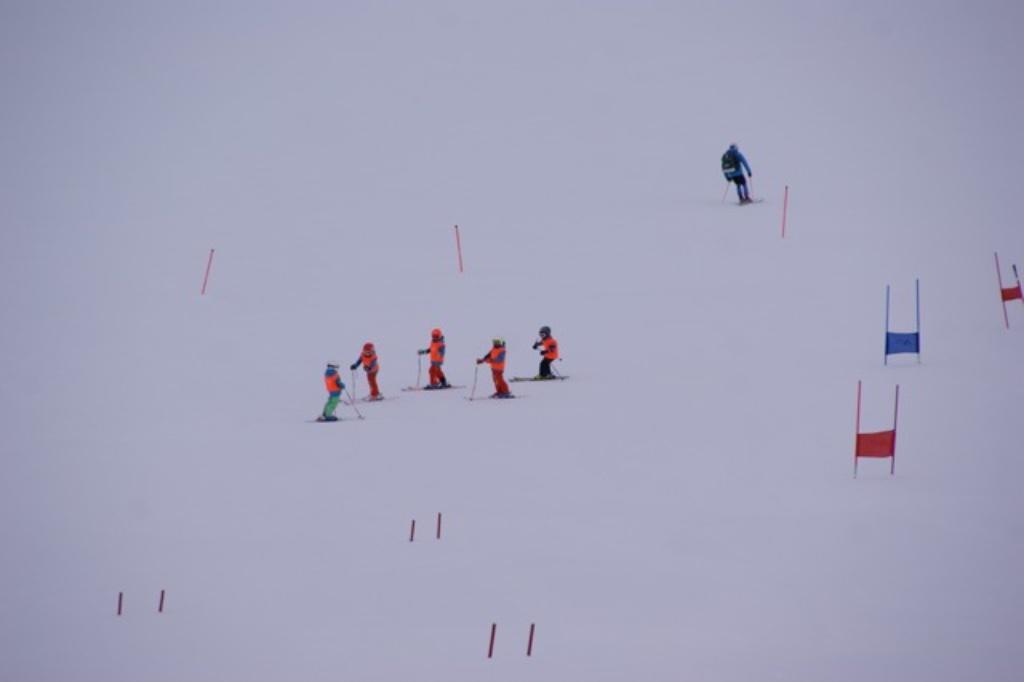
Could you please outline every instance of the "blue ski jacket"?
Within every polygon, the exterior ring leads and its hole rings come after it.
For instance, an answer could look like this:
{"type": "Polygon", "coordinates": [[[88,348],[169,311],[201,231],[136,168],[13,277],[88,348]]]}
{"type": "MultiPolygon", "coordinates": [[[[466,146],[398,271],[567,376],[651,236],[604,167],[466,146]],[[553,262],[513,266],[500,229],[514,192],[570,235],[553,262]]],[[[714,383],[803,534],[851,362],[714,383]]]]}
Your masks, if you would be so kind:
{"type": "Polygon", "coordinates": [[[733,153],[738,163],[737,168],[733,171],[728,173],[724,173],[725,177],[731,179],[744,176],[744,168],[746,171],[746,175],[751,176],[751,169],[745,157],[738,149],[735,145],[731,145],[728,150],[733,153]]]}

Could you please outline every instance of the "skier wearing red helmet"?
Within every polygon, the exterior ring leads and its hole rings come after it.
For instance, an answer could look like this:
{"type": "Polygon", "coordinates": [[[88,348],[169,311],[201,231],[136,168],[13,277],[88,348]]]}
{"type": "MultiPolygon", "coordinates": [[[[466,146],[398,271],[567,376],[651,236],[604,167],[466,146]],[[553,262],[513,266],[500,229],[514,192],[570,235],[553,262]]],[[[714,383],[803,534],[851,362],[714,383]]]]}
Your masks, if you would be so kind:
{"type": "Polygon", "coordinates": [[[354,370],[361,365],[366,373],[367,380],[370,388],[370,393],[367,400],[375,401],[383,399],[378,387],[377,380],[377,376],[380,366],[373,342],[366,342],[363,347],[362,352],[356,362],[350,365],[350,370],[354,370]]]}
{"type": "Polygon", "coordinates": [[[424,387],[425,390],[447,388],[451,388],[442,369],[444,363],[446,344],[441,328],[434,328],[431,333],[431,342],[428,348],[419,350],[417,354],[424,355],[429,355],[430,363],[429,374],[430,384],[424,387]]]}

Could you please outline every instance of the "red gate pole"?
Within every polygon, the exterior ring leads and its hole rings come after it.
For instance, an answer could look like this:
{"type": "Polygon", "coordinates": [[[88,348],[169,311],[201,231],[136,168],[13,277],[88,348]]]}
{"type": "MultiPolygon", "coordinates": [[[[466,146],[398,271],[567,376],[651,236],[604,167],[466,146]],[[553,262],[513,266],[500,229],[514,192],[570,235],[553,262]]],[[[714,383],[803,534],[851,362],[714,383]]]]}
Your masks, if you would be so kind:
{"type": "Polygon", "coordinates": [[[997,279],[999,287],[1001,304],[1003,309],[1005,325],[1008,330],[1009,328],[1008,314],[1007,312],[1005,299],[1003,297],[1003,288],[1002,284],[1000,266],[997,252],[994,252],[996,269],[997,271],[997,279]]]}
{"type": "Polygon", "coordinates": [[[411,522],[410,534],[409,538],[409,542],[414,542],[415,528],[416,523],[414,518],[411,522]]]}
{"type": "Polygon", "coordinates": [[[528,645],[526,654],[528,657],[532,655],[533,644],[534,640],[535,628],[535,624],[531,623],[529,632],[528,645]]]}
{"type": "Polygon", "coordinates": [[[496,623],[492,623],[489,646],[488,651],[488,657],[489,659],[493,657],[494,646],[495,642],[496,632],[496,623]]]}
{"type": "Polygon", "coordinates": [[[893,430],[893,449],[891,461],[891,469],[890,474],[894,476],[897,430],[898,416],[899,386],[897,383],[895,391],[894,427],[893,430]]]}
{"type": "Polygon", "coordinates": [[[211,267],[214,254],[214,249],[211,249],[209,255],[208,262],[201,291],[201,295],[205,295],[206,290],[211,267]]]}
{"type": "Polygon", "coordinates": [[[120,616],[122,615],[123,608],[123,592],[118,592],[117,611],[117,615],[120,616]]]}
{"type": "Polygon", "coordinates": [[[857,451],[860,429],[861,401],[861,381],[858,379],[857,389],[856,412],[855,440],[854,455],[854,478],[856,478],[857,472],[857,464],[858,462],[857,451]]]}
{"type": "Polygon", "coordinates": [[[460,234],[458,225],[456,224],[454,227],[457,249],[459,270],[460,274],[464,272],[463,267],[463,259],[462,255],[460,234]]]}
{"type": "Polygon", "coordinates": [[[165,590],[162,589],[160,593],[158,608],[158,613],[163,613],[164,608],[165,596],[165,590]]]}
{"type": "Polygon", "coordinates": [[[437,514],[436,535],[436,539],[441,540],[442,522],[442,515],[440,512],[437,514]]]}

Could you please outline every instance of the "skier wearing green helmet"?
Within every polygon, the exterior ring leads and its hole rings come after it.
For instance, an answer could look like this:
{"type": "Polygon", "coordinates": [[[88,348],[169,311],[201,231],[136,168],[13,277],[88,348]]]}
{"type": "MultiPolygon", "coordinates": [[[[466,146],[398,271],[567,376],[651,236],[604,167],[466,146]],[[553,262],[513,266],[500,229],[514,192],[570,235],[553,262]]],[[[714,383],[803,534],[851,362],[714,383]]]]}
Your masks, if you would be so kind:
{"type": "Polygon", "coordinates": [[[506,346],[504,338],[494,338],[492,342],[492,348],[482,357],[476,360],[478,365],[486,362],[491,366],[493,379],[496,391],[490,398],[509,398],[513,397],[503,376],[506,364],[506,346]]]}

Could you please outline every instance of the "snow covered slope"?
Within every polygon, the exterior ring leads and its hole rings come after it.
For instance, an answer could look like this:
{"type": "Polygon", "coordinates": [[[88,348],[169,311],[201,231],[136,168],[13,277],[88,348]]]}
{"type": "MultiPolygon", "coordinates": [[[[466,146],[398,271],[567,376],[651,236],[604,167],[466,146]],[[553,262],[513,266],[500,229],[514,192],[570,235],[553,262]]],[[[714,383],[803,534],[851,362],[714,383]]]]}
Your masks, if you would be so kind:
{"type": "Polygon", "coordinates": [[[1024,239],[1015,205],[1019,131],[1022,9],[1007,3],[609,3],[511,3],[186,3],[6,4],[0,11],[1,114],[0,347],[0,680],[901,680],[1018,680],[1023,666],[1022,433],[1024,305],[1011,301],[1005,329],[992,256],[1024,267],[1024,239]],[[406,393],[432,326],[446,330],[449,378],[468,387],[493,335],[508,339],[511,375],[535,372],[534,331],[552,325],[569,382],[513,384],[522,400],[466,402],[466,391],[406,393]],[[322,408],[324,362],[352,363],[365,340],[377,344],[387,400],[331,426],[306,423],[322,408]],[[894,385],[902,391],[895,478],[884,461],[865,461],[852,479],[856,381],[864,381],[863,430],[890,428],[894,385]],[[882,359],[885,285],[893,285],[893,329],[913,329],[915,277],[922,282],[922,355],[882,359]],[[735,141],[751,160],[757,206],[723,203],[718,158],[735,141]],[[453,224],[460,224],[467,271],[457,273],[453,224]],[[783,190],[790,186],[787,237],[780,239],[783,190]],[[199,294],[210,248],[216,250],[206,296],[199,294]],[[530,625],[537,624],[533,656],[525,656],[530,625]],[[493,658],[486,658],[492,622],[498,624],[493,658]]]}

